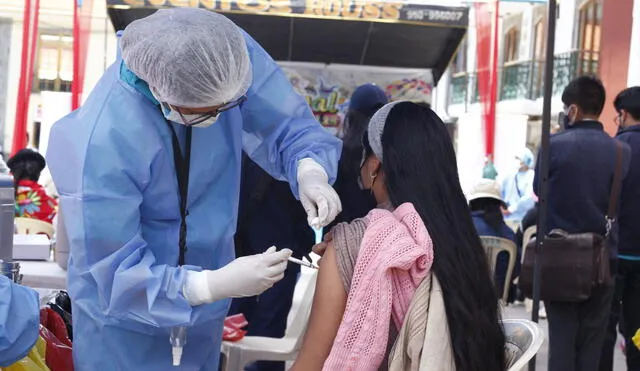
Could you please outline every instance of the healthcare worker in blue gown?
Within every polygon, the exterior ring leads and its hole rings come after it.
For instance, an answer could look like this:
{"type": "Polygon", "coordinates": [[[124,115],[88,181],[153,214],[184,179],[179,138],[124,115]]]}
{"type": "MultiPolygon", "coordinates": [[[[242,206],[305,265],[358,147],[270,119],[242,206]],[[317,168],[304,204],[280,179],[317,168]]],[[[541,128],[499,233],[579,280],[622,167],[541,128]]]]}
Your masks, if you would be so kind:
{"type": "Polygon", "coordinates": [[[224,16],[203,9],[179,8],[160,11],[130,24],[120,38],[121,58],[107,70],[82,107],[53,125],[48,150],[48,162],[61,199],[70,246],[68,287],[72,300],[74,339],[74,362],[76,371],[115,370],[217,370],[223,323],[232,297],[256,296],[282,278],[291,250],[268,249],[265,253],[234,259],[233,235],[236,227],[242,150],[275,178],[289,181],[293,193],[300,198],[312,226],[325,226],[341,211],[340,200],[330,184],[334,178],[342,144],[318,124],[303,98],[294,92],[286,76],[260,45],[224,16]],[[180,366],[172,367],[171,328],[184,326],[188,331],[180,366]]]}
{"type": "Polygon", "coordinates": [[[4,276],[0,276],[0,367],[6,367],[25,357],[35,344],[38,337],[40,320],[38,294],[33,290],[29,288],[15,284],[4,276]]]}

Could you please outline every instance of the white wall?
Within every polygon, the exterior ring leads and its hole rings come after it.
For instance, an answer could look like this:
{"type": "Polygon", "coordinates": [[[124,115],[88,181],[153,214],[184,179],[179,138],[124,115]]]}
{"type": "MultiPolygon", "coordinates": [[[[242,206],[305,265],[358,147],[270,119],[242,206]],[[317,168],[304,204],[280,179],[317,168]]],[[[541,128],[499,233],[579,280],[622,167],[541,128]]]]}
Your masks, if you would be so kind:
{"type": "MultiPolygon", "coordinates": [[[[466,113],[460,115],[458,119],[457,153],[458,169],[461,184],[466,194],[482,176],[485,155],[484,144],[485,136],[480,113],[466,113]]],[[[513,159],[526,145],[526,140],[528,119],[528,115],[508,114],[498,114],[496,118],[495,143],[495,151],[494,162],[499,178],[514,171],[513,164],[513,159]]]]}
{"type": "MultiPolygon", "coordinates": [[[[17,94],[20,73],[21,59],[24,0],[0,0],[0,17],[8,17],[13,19],[13,25],[11,37],[11,45],[9,61],[9,73],[6,102],[4,137],[4,145],[5,151],[9,150],[12,143],[16,112],[17,94]]],[[[107,17],[106,8],[106,0],[93,0],[93,16],[87,58],[83,99],[85,99],[90,91],[103,73],[106,59],[107,66],[115,60],[116,48],[115,36],[110,22],[104,23],[107,17]]],[[[39,27],[41,31],[48,29],[63,29],[71,32],[73,25],[73,0],[47,0],[41,2],[39,27]]],[[[42,99],[39,94],[32,94],[28,115],[27,130],[31,130],[31,126],[36,117],[37,108],[42,99]]]]}
{"type": "Polygon", "coordinates": [[[630,50],[629,66],[628,77],[628,86],[640,86],[640,0],[634,0],[633,19],[630,50]]]}
{"type": "Polygon", "coordinates": [[[84,102],[95,85],[104,73],[105,68],[107,68],[116,60],[117,44],[117,39],[111,23],[106,12],[106,0],[93,0],[93,16],[91,24],[91,31],[88,50],[83,91],[82,102],[84,102]]]}
{"type": "Polygon", "coordinates": [[[458,166],[458,171],[461,185],[464,192],[468,193],[479,179],[482,177],[482,170],[484,166],[484,134],[481,115],[472,113],[465,113],[458,116],[457,129],[457,151],[456,151],[458,166]]]}
{"type": "Polygon", "coordinates": [[[561,53],[568,52],[575,49],[575,25],[578,21],[577,14],[577,8],[583,0],[562,0],[560,4],[560,14],[556,24],[555,53],[561,53]]]}
{"type": "Polygon", "coordinates": [[[532,5],[524,9],[522,15],[522,19],[520,31],[519,54],[519,60],[531,60],[533,52],[534,34],[534,6],[532,5]]]}

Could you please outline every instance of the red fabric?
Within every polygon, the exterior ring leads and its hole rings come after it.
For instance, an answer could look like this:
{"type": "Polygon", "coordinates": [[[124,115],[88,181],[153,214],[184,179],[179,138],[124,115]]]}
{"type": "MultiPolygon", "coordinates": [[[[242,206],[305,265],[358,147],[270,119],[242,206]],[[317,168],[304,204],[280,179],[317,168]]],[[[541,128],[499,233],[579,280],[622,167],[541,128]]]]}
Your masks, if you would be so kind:
{"type": "Polygon", "coordinates": [[[30,47],[30,28],[32,16],[31,15],[33,8],[31,0],[26,0],[24,10],[22,44],[21,65],[17,96],[16,105],[16,111],[12,149],[12,156],[26,145],[26,124],[28,108],[28,99],[31,89],[27,86],[28,76],[34,72],[29,70],[30,61],[29,57],[30,47]]]}
{"type": "Polygon", "coordinates": [[[475,3],[476,17],[477,47],[477,80],[479,97],[482,105],[482,113],[485,137],[485,155],[494,155],[495,122],[496,114],[497,86],[497,32],[494,33],[494,39],[493,44],[491,39],[493,29],[498,24],[491,19],[496,19],[499,12],[499,1],[495,1],[495,6],[492,17],[491,3],[475,3]]]}
{"type": "Polygon", "coordinates": [[[64,321],[59,314],[49,308],[41,309],[41,320],[40,335],[46,342],[46,350],[45,357],[46,363],[51,371],[74,371],[72,353],[72,344],[68,337],[68,333],[64,321]]]}
{"type": "Polygon", "coordinates": [[[243,314],[238,314],[231,316],[227,317],[224,322],[223,333],[223,340],[228,341],[235,342],[241,340],[245,336],[247,332],[241,329],[248,325],[248,321],[246,319],[243,314]]]}
{"type": "Polygon", "coordinates": [[[57,212],[57,201],[48,195],[42,186],[36,182],[29,180],[22,180],[18,182],[18,189],[16,194],[15,211],[15,216],[17,217],[34,218],[51,224],[57,212]]]}

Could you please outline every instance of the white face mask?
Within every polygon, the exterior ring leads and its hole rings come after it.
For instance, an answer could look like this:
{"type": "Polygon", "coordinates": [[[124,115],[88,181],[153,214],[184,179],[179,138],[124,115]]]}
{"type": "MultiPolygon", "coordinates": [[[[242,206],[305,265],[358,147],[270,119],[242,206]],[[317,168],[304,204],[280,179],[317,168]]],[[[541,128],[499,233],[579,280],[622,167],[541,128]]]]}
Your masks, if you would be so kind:
{"type": "Polygon", "coordinates": [[[522,162],[518,159],[517,158],[513,160],[513,166],[512,164],[513,168],[520,170],[519,169],[521,168],[522,164],[522,162]]]}

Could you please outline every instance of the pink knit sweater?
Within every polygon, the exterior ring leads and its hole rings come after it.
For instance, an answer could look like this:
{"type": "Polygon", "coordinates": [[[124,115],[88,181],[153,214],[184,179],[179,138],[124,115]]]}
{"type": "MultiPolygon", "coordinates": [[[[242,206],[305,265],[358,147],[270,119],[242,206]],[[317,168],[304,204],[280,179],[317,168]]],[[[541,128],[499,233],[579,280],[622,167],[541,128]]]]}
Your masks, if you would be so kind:
{"type": "Polygon", "coordinates": [[[397,329],[401,328],[406,313],[414,293],[431,268],[433,260],[433,244],[425,226],[412,204],[405,203],[392,212],[379,209],[372,210],[366,217],[367,225],[354,270],[344,315],[332,348],[323,368],[330,371],[377,370],[385,356],[389,332],[390,320],[393,319],[397,329]]]}

